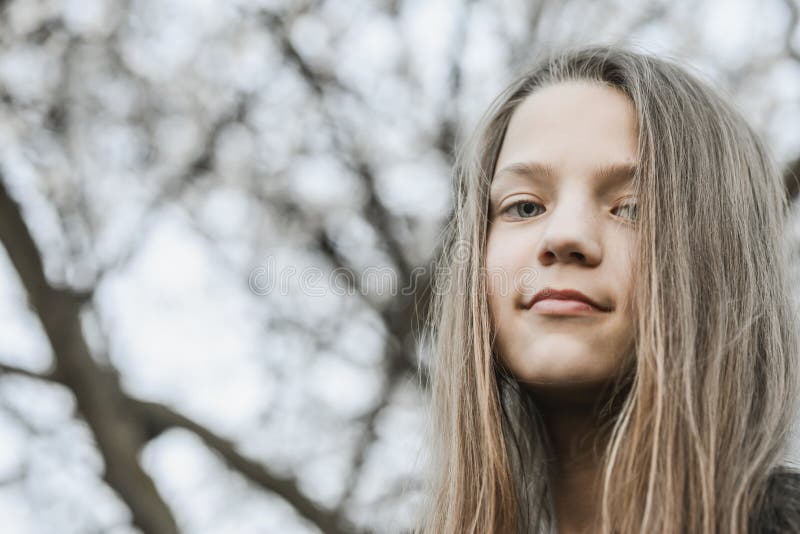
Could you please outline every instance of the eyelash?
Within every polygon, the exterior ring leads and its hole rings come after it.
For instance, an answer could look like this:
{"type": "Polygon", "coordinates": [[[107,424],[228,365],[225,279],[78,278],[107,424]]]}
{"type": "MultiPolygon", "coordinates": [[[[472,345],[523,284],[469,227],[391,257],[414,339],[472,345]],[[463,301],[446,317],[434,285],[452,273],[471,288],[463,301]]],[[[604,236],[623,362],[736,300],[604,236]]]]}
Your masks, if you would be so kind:
{"type": "MultiPolygon", "coordinates": [[[[543,206],[539,203],[528,199],[515,202],[503,210],[502,209],[502,213],[505,213],[509,211],[513,208],[518,207],[524,204],[532,204],[536,206],[543,206]]],[[[638,209],[637,203],[633,202],[628,203],[622,204],[613,209],[629,208],[633,208],[635,215],[631,218],[622,217],[634,222],[638,219],[637,207],[638,209]]],[[[530,216],[526,217],[520,215],[519,217],[523,219],[536,217],[534,216],[530,216]]],[[[518,214],[520,209],[517,209],[518,214]]]]}

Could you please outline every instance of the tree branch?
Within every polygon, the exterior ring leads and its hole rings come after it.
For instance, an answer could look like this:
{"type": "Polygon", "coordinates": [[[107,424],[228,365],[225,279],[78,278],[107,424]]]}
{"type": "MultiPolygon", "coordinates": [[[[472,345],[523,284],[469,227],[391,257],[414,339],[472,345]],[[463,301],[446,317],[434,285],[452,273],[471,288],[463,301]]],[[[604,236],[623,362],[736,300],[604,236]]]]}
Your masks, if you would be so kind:
{"type": "Polygon", "coordinates": [[[58,375],[55,369],[44,374],[38,373],[4,363],[0,363],[0,375],[7,374],[12,374],[43,381],[57,383],[62,383],[61,379],[58,375]]]}
{"type": "Polygon", "coordinates": [[[219,453],[229,466],[257,485],[273,492],[281,497],[294,507],[301,515],[312,522],[326,534],[343,534],[356,533],[357,529],[338,512],[327,510],[317,505],[304,495],[293,478],[278,476],[260,463],[245,457],[237,451],[234,443],[214,433],[206,427],[180,414],[161,404],[126,398],[131,411],[136,413],[149,429],[152,437],[172,428],[182,428],[195,434],[211,449],[219,453]]]}
{"type": "Polygon", "coordinates": [[[140,428],[121,404],[121,394],[118,384],[111,373],[98,367],[92,358],[80,323],[80,306],[71,293],[51,286],[45,276],[41,257],[23,218],[20,206],[8,193],[4,181],[0,176],[0,238],[28,294],[30,305],[38,315],[55,356],[57,375],[74,393],[78,407],[92,431],[105,463],[104,478],[129,506],[133,516],[133,523],[144,531],[160,534],[178,534],[178,528],[170,510],[159,494],[152,480],[138,463],[138,453],[144,441],[140,428]]]}

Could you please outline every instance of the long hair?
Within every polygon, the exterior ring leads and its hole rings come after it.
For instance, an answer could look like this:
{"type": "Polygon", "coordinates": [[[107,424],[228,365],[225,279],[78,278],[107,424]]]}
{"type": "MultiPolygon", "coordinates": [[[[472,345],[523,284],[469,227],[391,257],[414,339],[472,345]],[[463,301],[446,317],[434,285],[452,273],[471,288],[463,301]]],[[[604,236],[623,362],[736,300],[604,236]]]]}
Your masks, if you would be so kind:
{"type": "Polygon", "coordinates": [[[608,432],[602,448],[602,522],[599,533],[745,533],[763,497],[770,473],[786,458],[798,401],[796,317],[788,283],[788,253],[783,230],[789,207],[779,169],[754,131],[724,96],[676,62],[615,45],[584,47],[545,56],[499,94],[457,153],[454,171],[454,211],[444,233],[428,322],[431,349],[427,484],[417,532],[436,534],[549,532],[554,526],[552,499],[546,466],[552,450],[535,403],[514,380],[508,380],[493,348],[494,334],[488,308],[485,262],[489,185],[510,117],[520,103],[540,87],[565,81],[584,80],[613,87],[631,99],[638,119],[638,162],[634,185],[638,201],[637,248],[632,278],[635,342],[609,402],[608,432]]]}

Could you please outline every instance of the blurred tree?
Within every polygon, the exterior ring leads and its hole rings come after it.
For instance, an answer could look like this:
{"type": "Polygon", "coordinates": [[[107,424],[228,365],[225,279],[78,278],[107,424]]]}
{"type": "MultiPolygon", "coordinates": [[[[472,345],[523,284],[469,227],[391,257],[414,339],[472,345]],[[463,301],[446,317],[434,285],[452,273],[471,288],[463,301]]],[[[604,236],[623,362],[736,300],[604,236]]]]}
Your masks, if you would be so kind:
{"type": "Polygon", "coordinates": [[[152,0],[0,2],[0,239],[8,257],[0,259],[0,451],[0,511],[11,531],[108,532],[343,532],[403,530],[412,526],[418,498],[420,439],[427,364],[418,321],[429,305],[432,258],[449,209],[450,166],[459,141],[493,95],[542,48],[620,38],[655,52],[679,54],[725,86],[787,162],[787,193],[797,197],[800,139],[790,125],[800,119],[800,55],[797,41],[798,7],[791,1],[752,2],[480,1],[303,1],[159,2],[152,0]]]}

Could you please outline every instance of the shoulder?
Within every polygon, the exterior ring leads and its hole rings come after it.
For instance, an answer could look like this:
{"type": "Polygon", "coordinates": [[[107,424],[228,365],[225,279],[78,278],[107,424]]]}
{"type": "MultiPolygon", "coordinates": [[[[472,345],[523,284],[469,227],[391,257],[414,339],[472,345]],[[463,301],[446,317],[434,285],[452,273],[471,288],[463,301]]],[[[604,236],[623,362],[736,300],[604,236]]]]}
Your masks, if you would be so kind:
{"type": "Polygon", "coordinates": [[[800,532],[800,471],[787,467],[780,467],[773,472],[768,479],[763,500],[756,514],[754,514],[751,530],[752,534],[775,534],[793,532],[800,532]]]}

